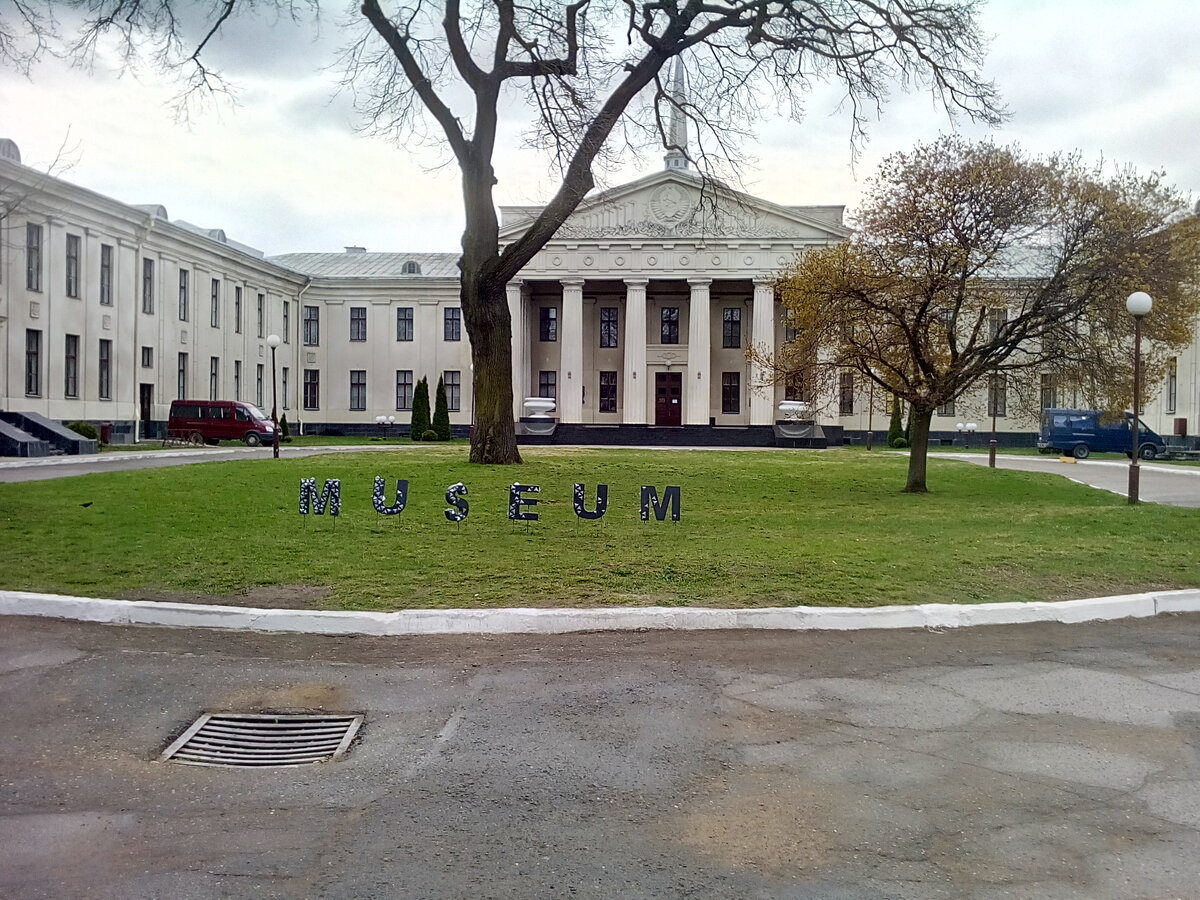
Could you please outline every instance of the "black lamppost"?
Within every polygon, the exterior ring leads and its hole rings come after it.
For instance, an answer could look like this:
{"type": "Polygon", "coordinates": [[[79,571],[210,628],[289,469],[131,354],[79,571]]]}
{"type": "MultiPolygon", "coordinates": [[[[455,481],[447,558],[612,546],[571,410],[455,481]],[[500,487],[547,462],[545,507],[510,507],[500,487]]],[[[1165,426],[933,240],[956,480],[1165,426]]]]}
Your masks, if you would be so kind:
{"type": "Polygon", "coordinates": [[[1133,415],[1131,423],[1131,458],[1128,485],[1128,503],[1133,504],[1139,503],[1139,485],[1140,479],[1139,452],[1141,349],[1141,320],[1150,313],[1153,303],[1152,298],[1146,292],[1138,291],[1128,296],[1126,303],[1127,311],[1134,317],[1135,325],[1133,384],[1133,415]]]}
{"type": "Polygon", "coordinates": [[[272,369],[272,411],[273,433],[272,438],[273,458],[279,458],[280,448],[280,431],[277,410],[277,382],[276,351],[282,341],[277,334],[272,333],[267,337],[266,342],[271,351],[272,369]]]}
{"type": "Polygon", "coordinates": [[[991,437],[989,443],[989,467],[995,468],[997,445],[997,420],[998,404],[993,402],[992,409],[991,432],[991,437]]]}

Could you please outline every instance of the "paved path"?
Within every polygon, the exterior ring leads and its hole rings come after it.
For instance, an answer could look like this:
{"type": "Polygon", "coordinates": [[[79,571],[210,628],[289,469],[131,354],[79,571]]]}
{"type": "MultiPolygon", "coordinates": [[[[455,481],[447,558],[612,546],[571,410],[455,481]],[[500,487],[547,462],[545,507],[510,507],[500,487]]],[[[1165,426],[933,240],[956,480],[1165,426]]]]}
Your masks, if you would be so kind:
{"type": "MultiPolygon", "coordinates": [[[[997,466],[1001,468],[1057,474],[1083,484],[1127,496],[1129,463],[1112,460],[1097,460],[1062,462],[1056,456],[1021,456],[997,454],[997,466]]],[[[1187,507],[1200,507],[1200,467],[1147,463],[1140,463],[1139,496],[1144,501],[1187,507]]],[[[951,459],[987,466],[987,454],[930,453],[930,460],[951,459]]]]}
{"type": "Polygon", "coordinates": [[[1079,626],[1010,626],[947,632],[600,634],[547,637],[377,639],[267,636],[6,619],[0,640],[0,898],[541,898],[969,898],[1194,898],[1200,879],[1200,615],[1079,626]],[[365,712],[363,741],[341,762],[316,767],[254,771],[190,768],[152,760],[201,711],[261,708],[365,712]]]}
{"type": "MultiPolygon", "coordinates": [[[[0,458],[0,482],[15,482],[47,480],[101,472],[134,470],[184,465],[208,462],[272,458],[272,447],[265,446],[255,448],[243,447],[116,452],[109,452],[86,456],[70,456],[32,459],[0,458]]],[[[330,453],[388,451],[419,451],[421,445],[405,444],[372,445],[371,444],[315,447],[281,447],[281,458],[297,458],[330,453]]]]}

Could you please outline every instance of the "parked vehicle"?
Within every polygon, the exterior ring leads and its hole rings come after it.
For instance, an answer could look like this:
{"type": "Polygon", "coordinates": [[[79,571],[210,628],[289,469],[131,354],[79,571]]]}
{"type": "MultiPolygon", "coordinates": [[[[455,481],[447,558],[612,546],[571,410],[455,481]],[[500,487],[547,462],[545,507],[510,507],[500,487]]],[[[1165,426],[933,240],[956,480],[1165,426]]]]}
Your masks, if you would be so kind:
{"type": "Polygon", "coordinates": [[[254,405],[239,401],[210,401],[178,400],[171,403],[168,426],[168,437],[177,440],[185,440],[195,444],[208,443],[214,444],[221,440],[243,440],[247,445],[256,446],[272,439],[274,426],[268,417],[254,405]]]}
{"type": "MultiPolygon", "coordinates": [[[[1117,421],[1108,420],[1103,412],[1095,410],[1047,409],[1043,411],[1038,448],[1046,452],[1055,451],[1073,456],[1077,459],[1086,459],[1093,452],[1122,452],[1130,456],[1132,440],[1130,430],[1133,415],[1127,412],[1117,421]]],[[[1139,420],[1138,439],[1138,458],[1149,460],[1164,453],[1165,447],[1163,439],[1139,420]]]]}

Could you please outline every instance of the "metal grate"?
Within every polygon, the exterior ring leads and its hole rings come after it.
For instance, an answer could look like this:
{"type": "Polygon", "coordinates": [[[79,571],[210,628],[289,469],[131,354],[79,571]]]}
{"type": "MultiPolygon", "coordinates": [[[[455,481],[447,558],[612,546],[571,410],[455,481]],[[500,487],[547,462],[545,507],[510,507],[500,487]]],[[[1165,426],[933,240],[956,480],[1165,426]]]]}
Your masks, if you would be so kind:
{"type": "Polygon", "coordinates": [[[190,765],[248,767],[295,766],[337,759],[345,753],[362,724],[363,716],[336,715],[219,713],[203,715],[163,752],[160,758],[190,765]]]}

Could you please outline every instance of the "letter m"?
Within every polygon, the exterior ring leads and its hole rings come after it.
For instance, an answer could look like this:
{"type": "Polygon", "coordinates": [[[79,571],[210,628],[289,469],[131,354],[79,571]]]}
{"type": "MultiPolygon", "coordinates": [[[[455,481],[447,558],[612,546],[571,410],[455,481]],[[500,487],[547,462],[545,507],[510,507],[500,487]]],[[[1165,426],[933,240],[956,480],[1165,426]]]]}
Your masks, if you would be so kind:
{"type": "Polygon", "coordinates": [[[327,507],[330,515],[335,517],[340,515],[340,479],[325,480],[321,493],[318,495],[315,478],[303,478],[300,482],[299,511],[300,515],[307,515],[311,512],[317,515],[324,515],[327,507]]]}
{"type": "Polygon", "coordinates": [[[680,519],[681,495],[680,486],[666,486],[661,503],[655,487],[643,485],[641,489],[641,502],[640,517],[642,521],[648,521],[651,504],[657,521],[664,521],[669,506],[672,521],[677,523],[680,519]]]}

